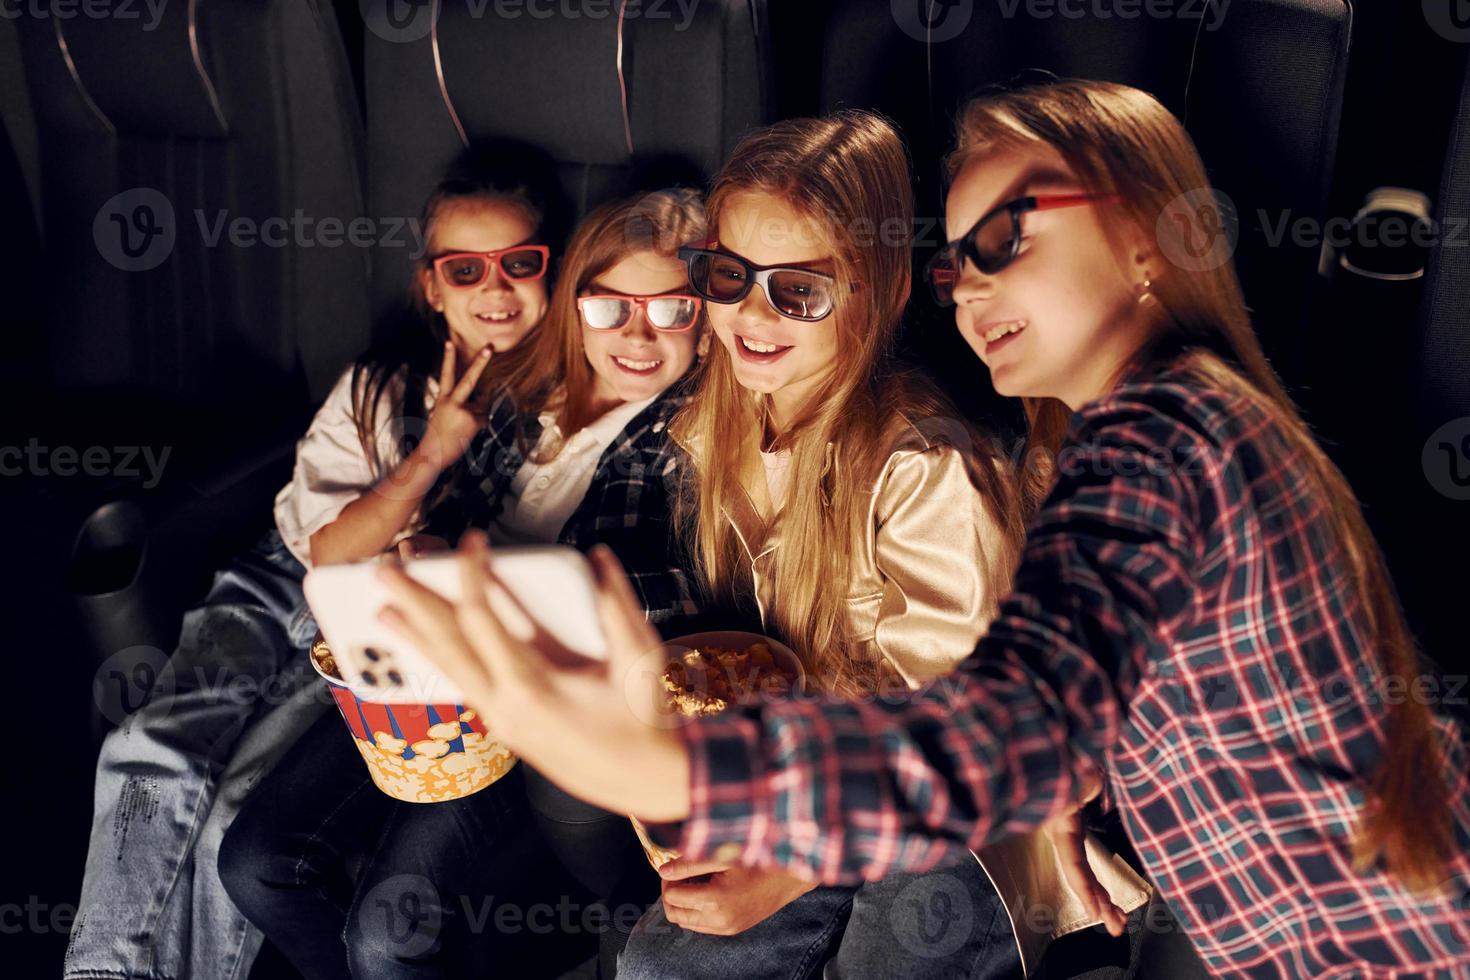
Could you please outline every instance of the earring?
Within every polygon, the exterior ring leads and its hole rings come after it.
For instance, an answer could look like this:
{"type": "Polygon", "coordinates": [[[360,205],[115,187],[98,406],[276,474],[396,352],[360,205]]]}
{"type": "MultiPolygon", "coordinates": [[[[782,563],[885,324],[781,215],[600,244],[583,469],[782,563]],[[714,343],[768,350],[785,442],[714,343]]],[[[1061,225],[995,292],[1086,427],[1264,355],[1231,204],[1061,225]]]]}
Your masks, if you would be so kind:
{"type": "Polygon", "coordinates": [[[1154,299],[1153,295],[1150,291],[1151,283],[1151,279],[1145,278],[1139,286],[1137,301],[1140,305],[1146,303],[1154,299]]]}

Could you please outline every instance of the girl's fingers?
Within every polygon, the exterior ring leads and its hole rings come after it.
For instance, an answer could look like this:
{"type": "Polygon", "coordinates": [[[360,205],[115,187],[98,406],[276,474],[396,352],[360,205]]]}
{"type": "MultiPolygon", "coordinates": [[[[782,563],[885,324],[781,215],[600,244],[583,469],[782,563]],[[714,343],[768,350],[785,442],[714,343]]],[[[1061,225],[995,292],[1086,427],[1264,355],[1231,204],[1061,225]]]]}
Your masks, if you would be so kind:
{"type": "Polygon", "coordinates": [[[452,396],[453,403],[461,405],[465,404],[474,392],[481,376],[491,360],[492,348],[487,345],[472,359],[463,376],[455,387],[452,396]]]}
{"type": "Polygon", "coordinates": [[[540,676],[531,664],[526,645],[509,632],[487,600],[492,586],[515,602],[513,595],[495,578],[490,562],[490,552],[487,538],[480,531],[465,535],[459,557],[462,588],[461,600],[456,611],[459,621],[491,676],[503,685],[514,684],[517,693],[524,694],[532,690],[540,676]]]}
{"type": "Polygon", "coordinates": [[[457,614],[476,650],[482,652],[502,646],[512,639],[489,605],[488,596],[491,581],[488,575],[489,549],[485,535],[480,530],[470,530],[463,536],[458,560],[461,584],[461,597],[457,614]]]}
{"type": "Polygon", "coordinates": [[[436,593],[413,579],[396,564],[386,564],[377,570],[377,577],[388,591],[391,605],[400,611],[421,634],[430,635],[441,630],[446,619],[452,620],[452,608],[449,603],[436,593]]]}
{"type": "Polygon", "coordinates": [[[393,633],[418,648],[423,648],[423,639],[416,628],[398,609],[390,605],[380,609],[377,619],[382,623],[393,633]]]}
{"type": "Polygon", "coordinates": [[[596,601],[600,620],[609,645],[609,667],[613,678],[622,678],[644,654],[660,645],[660,639],[650,625],[620,563],[610,548],[599,544],[589,554],[597,587],[596,601]]]}
{"type": "Polygon", "coordinates": [[[445,341],[444,352],[441,365],[441,373],[439,379],[439,396],[444,398],[454,385],[455,371],[455,351],[452,341],[445,341]]]}
{"type": "Polygon", "coordinates": [[[606,676],[634,713],[645,721],[657,724],[677,723],[677,719],[668,715],[659,678],[668,658],[660,637],[647,621],[646,615],[616,557],[608,547],[599,545],[590,554],[597,587],[596,604],[600,624],[606,637],[608,652],[606,676]]]}
{"type": "Polygon", "coordinates": [[[681,907],[670,903],[665,899],[663,903],[665,917],[673,925],[694,931],[693,927],[698,925],[701,917],[698,911],[681,907]]]}
{"type": "Polygon", "coordinates": [[[480,659],[469,646],[456,621],[453,607],[437,594],[413,580],[397,568],[388,567],[380,571],[379,576],[390,592],[389,604],[380,611],[379,620],[410,643],[472,699],[483,701],[491,690],[491,679],[480,659]]]}
{"type": "Polygon", "coordinates": [[[1086,857],[1085,832],[1080,811],[1058,822],[1050,836],[1057,851],[1066,880],[1091,915],[1101,919],[1110,935],[1121,936],[1126,924],[1126,917],[1113,905],[1111,897],[1094,874],[1086,857]]]}
{"type": "Polygon", "coordinates": [[[666,906],[673,905],[684,912],[693,914],[713,910],[717,905],[717,901],[708,884],[701,883],[697,884],[678,884],[666,885],[661,892],[666,906]]]}
{"type": "Polygon", "coordinates": [[[660,877],[669,882],[678,881],[701,875],[716,873],[729,870],[732,866],[729,862],[713,860],[698,860],[687,858],[681,856],[666,862],[657,869],[660,877]]]}

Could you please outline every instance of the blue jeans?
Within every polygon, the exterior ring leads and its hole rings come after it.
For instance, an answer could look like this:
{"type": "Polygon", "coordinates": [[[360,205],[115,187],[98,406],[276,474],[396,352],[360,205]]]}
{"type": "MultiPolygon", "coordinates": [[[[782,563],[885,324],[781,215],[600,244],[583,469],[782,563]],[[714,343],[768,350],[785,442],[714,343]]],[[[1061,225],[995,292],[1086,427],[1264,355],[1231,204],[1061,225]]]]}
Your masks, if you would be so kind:
{"type": "Polygon", "coordinates": [[[216,856],[221,839],[249,790],[332,701],[311,668],[305,650],[317,630],[300,590],[304,570],[273,531],[217,575],[205,600],[184,616],[179,644],[148,701],[105,738],[97,766],[93,823],[79,908],[64,962],[66,979],[230,980],[247,974],[262,939],[230,902],[218,878],[216,856]]]}
{"type": "Polygon", "coordinates": [[[896,875],[855,888],[817,887],[755,926],[735,936],[715,936],[689,931],[669,923],[658,903],[639,920],[618,963],[618,980],[726,980],[731,977],[758,980],[804,980],[818,975],[828,980],[995,980],[1021,976],[1019,955],[1004,906],[978,863],[973,861],[920,875],[896,875]]]}
{"type": "Polygon", "coordinates": [[[526,792],[537,827],[561,866],[585,888],[592,898],[610,910],[607,925],[597,939],[600,976],[612,978],[617,960],[640,913],[659,896],[659,878],[646,859],[628,818],[589,804],[564,791],[524,762],[518,766],[522,771],[526,792]]]}
{"type": "Polygon", "coordinates": [[[387,796],[374,784],[340,717],[322,718],[250,797],[220,849],[220,875],[232,899],[307,979],[528,977],[545,966],[552,977],[572,964],[557,961],[556,912],[574,904],[568,881],[534,830],[518,765],[494,784],[465,798],[432,804],[403,803],[387,796]]]}

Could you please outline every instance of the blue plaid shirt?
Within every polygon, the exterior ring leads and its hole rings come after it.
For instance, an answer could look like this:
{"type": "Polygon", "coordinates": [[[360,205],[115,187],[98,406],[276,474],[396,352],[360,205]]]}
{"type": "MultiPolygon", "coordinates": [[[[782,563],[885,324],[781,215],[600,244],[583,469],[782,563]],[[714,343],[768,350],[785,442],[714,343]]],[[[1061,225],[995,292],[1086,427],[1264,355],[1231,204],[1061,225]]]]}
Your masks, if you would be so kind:
{"type": "MultiPolygon", "coordinates": [[[[590,487],[561,530],[557,542],[585,552],[598,543],[608,545],[621,561],[652,623],[672,633],[689,628],[701,609],[699,595],[674,530],[671,511],[684,457],[667,433],[667,424],[687,400],[687,379],[670,387],[631,420],[600,456],[590,487]]],[[[523,447],[534,446],[542,433],[536,413],[518,413],[506,395],[491,404],[486,426],[476,435],[466,453],[466,466],[449,488],[447,497],[436,506],[425,531],[453,542],[469,527],[488,529],[503,508],[513,479],[525,461],[523,447]]]]}
{"type": "Polygon", "coordinates": [[[975,652],[956,672],[901,703],[786,702],[735,710],[682,728],[692,761],[692,810],[687,823],[656,829],[658,837],[686,852],[802,869],[826,882],[848,882],[928,869],[1006,834],[1035,828],[1073,799],[1079,759],[1104,765],[1110,796],[1147,870],[1213,973],[1250,978],[1470,976],[1470,785],[1463,723],[1445,709],[1467,693],[1429,671],[1418,682],[1434,697],[1446,764],[1452,804],[1460,850],[1443,894],[1416,898],[1381,872],[1354,872],[1350,845],[1383,747],[1387,701],[1414,685],[1383,676],[1340,543],[1328,528],[1327,504],[1257,402],[1203,386],[1179,365],[1144,379],[1136,369],[1117,389],[1073,414],[1053,491],[1032,527],[1013,593],[975,652]]]}

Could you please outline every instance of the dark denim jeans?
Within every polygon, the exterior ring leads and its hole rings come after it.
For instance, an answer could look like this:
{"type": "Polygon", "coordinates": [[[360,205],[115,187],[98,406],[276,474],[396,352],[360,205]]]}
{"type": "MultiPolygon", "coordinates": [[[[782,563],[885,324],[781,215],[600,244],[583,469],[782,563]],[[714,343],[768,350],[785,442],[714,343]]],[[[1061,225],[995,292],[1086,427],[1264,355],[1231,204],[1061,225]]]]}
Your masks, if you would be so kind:
{"type": "Polygon", "coordinates": [[[733,977],[766,980],[805,980],[818,976],[834,980],[999,980],[1022,977],[1019,956],[1005,907],[978,863],[972,861],[920,875],[896,875],[855,888],[819,887],[792,902],[752,928],[733,936],[717,936],[689,931],[668,922],[659,903],[638,923],[618,964],[618,980],[728,980],[733,977]]]}
{"type": "Polygon", "coordinates": [[[221,846],[220,871],[225,887],[240,908],[309,980],[330,978],[532,976],[559,968],[553,909],[569,900],[569,886],[530,821],[519,765],[493,785],[464,799],[434,804],[402,803],[384,795],[373,783],[343,723],[335,714],[319,722],[250,798],[221,846]]]}
{"type": "Polygon", "coordinates": [[[659,877],[648,862],[627,817],[607,811],[572,796],[532,768],[522,763],[526,791],[538,828],[559,862],[609,912],[599,938],[599,976],[609,979],[615,975],[617,960],[641,914],[659,897],[659,877]]]}

